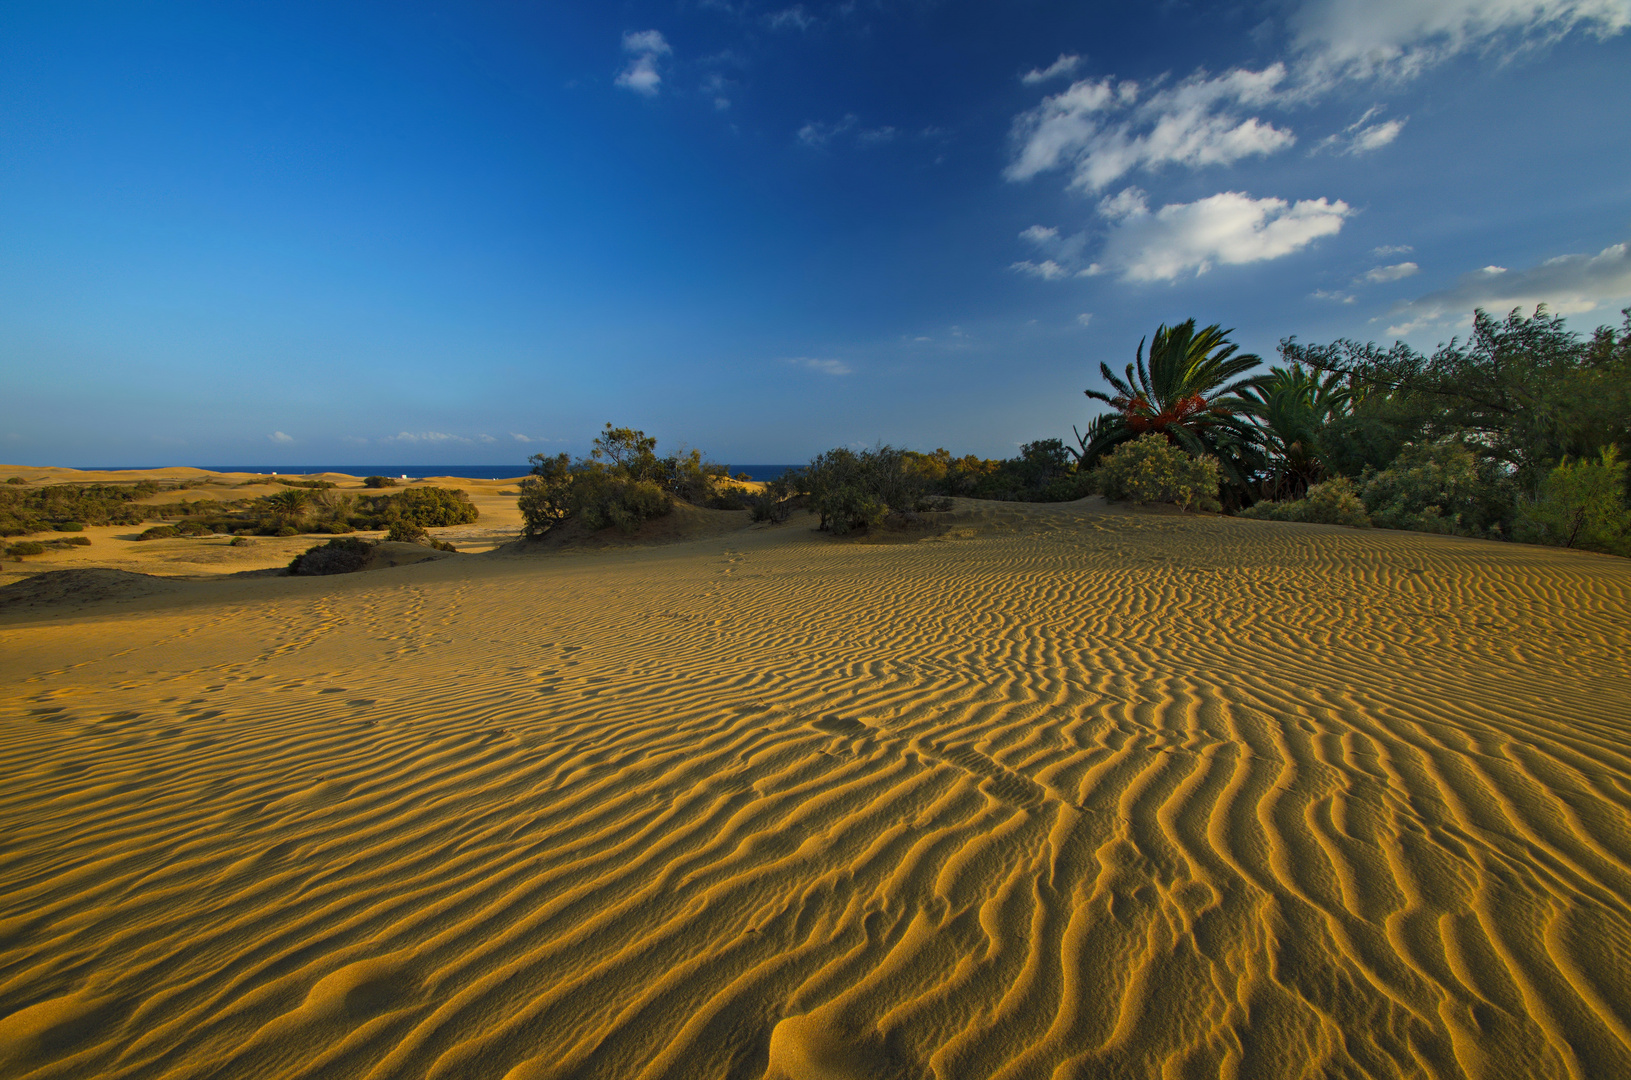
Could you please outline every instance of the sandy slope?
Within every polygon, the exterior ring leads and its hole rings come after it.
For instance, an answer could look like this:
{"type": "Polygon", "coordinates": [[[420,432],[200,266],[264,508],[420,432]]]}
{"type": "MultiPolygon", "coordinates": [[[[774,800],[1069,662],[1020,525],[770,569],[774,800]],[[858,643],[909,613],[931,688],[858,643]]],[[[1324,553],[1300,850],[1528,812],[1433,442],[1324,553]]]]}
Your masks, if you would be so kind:
{"type": "Polygon", "coordinates": [[[894,544],[836,543],[797,523],[642,551],[465,557],[341,578],[174,582],[159,591],[0,615],[0,1076],[39,1077],[1609,1077],[1631,1075],[1631,563],[1606,557],[1397,533],[1106,511],[1088,504],[968,511],[939,539],[894,544]]]}

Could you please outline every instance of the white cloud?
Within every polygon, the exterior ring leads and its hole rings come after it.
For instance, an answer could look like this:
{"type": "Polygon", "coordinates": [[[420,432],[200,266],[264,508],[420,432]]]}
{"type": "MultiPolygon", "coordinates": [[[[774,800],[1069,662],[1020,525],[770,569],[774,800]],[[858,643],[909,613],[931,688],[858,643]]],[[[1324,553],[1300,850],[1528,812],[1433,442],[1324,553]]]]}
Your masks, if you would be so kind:
{"type": "Polygon", "coordinates": [[[1617,304],[1631,299],[1631,250],[1625,242],[1608,247],[1595,255],[1573,254],[1556,257],[1529,269],[1514,272],[1492,264],[1464,276],[1454,285],[1400,305],[1393,312],[1409,317],[1387,332],[1401,334],[1446,317],[1465,318],[1477,307],[1497,313],[1544,304],[1560,315],[1588,312],[1605,303],[1617,304]]]}
{"type": "Polygon", "coordinates": [[[801,367],[824,374],[834,376],[842,376],[852,374],[853,369],[840,360],[807,357],[785,358],[784,363],[801,367]]]}
{"type": "Polygon", "coordinates": [[[1371,0],[1362,4],[1347,0],[1307,0],[1289,19],[1293,42],[1301,57],[1300,80],[1313,88],[1343,79],[1408,78],[1457,54],[1472,50],[1513,52],[1555,41],[1577,29],[1604,39],[1631,27],[1631,0],[1371,0]]]}
{"type": "Polygon", "coordinates": [[[1021,76],[1021,81],[1028,85],[1034,85],[1058,77],[1073,74],[1080,64],[1081,56],[1061,54],[1051,65],[1044,69],[1032,69],[1021,76]]]}
{"type": "Polygon", "coordinates": [[[1039,262],[1030,260],[1016,261],[1009,266],[1011,270],[1047,280],[1057,280],[1070,276],[1071,272],[1057,262],[1051,259],[1046,259],[1039,262]]]}
{"type": "Polygon", "coordinates": [[[1315,299],[1326,300],[1348,304],[1356,303],[1356,296],[1338,291],[1317,290],[1310,295],[1315,299]]]}
{"type": "Polygon", "coordinates": [[[1412,245],[1382,245],[1373,249],[1373,255],[1380,257],[1386,257],[1398,254],[1408,254],[1413,253],[1414,249],[1412,245]]]}
{"type": "Polygon", "coordinates": [[[497,441],[493,436],[486,434],[478,434],[476,437],[476,441],[484,443],[493,443],[497,441]]]}
{"type": "Polygon", "coordinates": [[[1393,142],[1402,130],[1409,118],[1402,118],[1364,127],[1354,134],[1344,152],[1348,154],[1359,154],[1379,149],[1393,142]]]}
{"type": "Polygon", "coordinates": [[[383,442],[428,443],[462,443],[466,444],[473,441],[469,438],[452,434],[434,431],[414,433],[404,431],[381,440],[383,442]]]}
{"type": "Polygon", "coordinates": [[[1283,64],[1275,64],[1257,72],[1238,68],[1212,78],[1201,71],[1173,86],[1145,95],[1139,84],[1125,80],[1080,81],[1015,119],[1013,134],[1018,149],[1004,176],[1013,181],[1027,180],[1044,171],[1067,166],[1072,172],[1071,186],[1097,192],[1136,168],[1151,170],[1170,164],[1198,167],[1229,164],[1248,156],[1274,153],[1295,143],[1294,133],[1252,117],[1241,120],[1232,110],[1234,106],[1259,105],[1275,100],[1287,72],[1283,64]]]}
{"type": "Polygon", "coordinates": [[[1374,267],[1363,275],[1363,280],[1372,283],[1384,283],[1396,281],[1413,275],[1419,272],[1419,267],[1415,262],[1407,261],[1391,265],[1374,267]]]}
{"type": "Polygon", "coordinates": [[[658,67],[658,61],[661,56],[672,54],[672,49],[657,29],[637,32],[625,32],[622,37],[622,49],[631,55],[628,64],[615,80],[616,85],[646,96],[656,96],[662,80],[658,67]]]}
{"type": "Polygon", "coordinates": [[[788,8],[765,15],[765,23],[771,30],[806,30],[816,21],[806,13],[803,4],[796,4],[788,8]]]}
{"type": "Polygon", "coordinates": [[[1057,228],[1038,225],[1033,225],[1024,230],[1019,234],[1021,238],[1039,244],[1043,244],[1056,240],[1059,234],[1057,228]]]}
{"type": "Polygon", "coordinates": [[[1293,204],[1278,198],[1254,199],[1240,192],[1225,192],[1189,203],[1169,204],[1151,212],[1141,192],[1132,188],[1101,202],[1100,211],[1114,223],[1100,260],[1083,273],[1094,273],[1109,269],[1119,272],[1123,280],[1143,282],[1173,280],[1182,275],[1206,273],[1214,264],[1237,265],[1278,258],[1302,249],[1321,237],[1337,233],[1353,210],[1341,200],[1301,200],[1293,204]]]}
{"type": "Polygon", "coordinates": [[[1078,315],[1076,320],[1078,324],[1084,327],[1089,327],[1093,318],[1093,313],[1083,313],[1078,315]]]}
{"type": "Polygon", "coordinates": [[[291,443],[295,441],[291,436],[281,431],[275,431],[268,436],[270,440],[276,443],[284,444],[291,443]]]}

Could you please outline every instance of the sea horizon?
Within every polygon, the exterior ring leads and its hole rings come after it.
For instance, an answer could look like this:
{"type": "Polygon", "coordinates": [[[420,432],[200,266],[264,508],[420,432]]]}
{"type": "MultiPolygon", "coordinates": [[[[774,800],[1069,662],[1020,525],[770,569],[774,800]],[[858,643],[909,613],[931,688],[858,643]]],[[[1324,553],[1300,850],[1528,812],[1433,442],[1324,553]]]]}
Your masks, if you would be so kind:
{"type": "MultiPolygon", "coordinates": [[[[254,473],[266,475],[307,475],[327,472],[358,476],[382,475],[397,478],[418,479],[439,476],[454,476],[471,479],[501,479],[525,477],[531,471],[528,465],[405,465],[401,464],[341,465],[252,464],[248,465],[210,465],[192,466],[208,472],[235,473],[254,473]]],[[[769,481],[800,465],[790,464],[735,464],[727,466],[732,477],[744,472],[753,481],[769,481]]],[[[144,471],[175,466],[146,465],[142,466],[63,466],[88,471],[144,471]]]]}

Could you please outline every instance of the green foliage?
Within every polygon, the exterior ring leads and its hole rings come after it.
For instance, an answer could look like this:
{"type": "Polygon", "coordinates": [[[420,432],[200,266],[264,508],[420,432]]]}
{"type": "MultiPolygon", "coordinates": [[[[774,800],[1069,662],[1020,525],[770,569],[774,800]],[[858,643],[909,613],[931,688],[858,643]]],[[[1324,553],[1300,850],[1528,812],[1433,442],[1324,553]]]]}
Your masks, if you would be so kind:
{"type": "Polygon", "coordinates": [[[1072,449],[1082,467],[1091,467],[1116,447],[1148,433],[1157,433],[1197,458],[1211,456],[1230,485],[1242,493],[1257,464],[1253,432],[1239,414],[1249,405],[1239,394],[1251,381],[1239,378],[1262,362],[1256,354],[1237,354],[1238,347],[1227,340],[1230,332],[1215,324],[1197,331],[1194,318],[1172,327],[1160,326],[1151,340],[1147,365],[1142,339],[1133,364],[1127,364],[1124,379],[1101,362],[1101,374],[1115,393],[1086,389],[1085,396],[1108,404],[1115,411],[1094,419],[1086,433],[1076,432],[1079,449],[1072,449]]]}
{"type": "Polygon", "coordinates": [[[390,477],[377,475],[364,478],[363,483],[366,488],[375,489],[388,488],[397,486],[397,480],[390,477]]]}
{"type": "Polygon", "coordinates": [[[79,485],[65,484],[28,488],[22,485],[0,485],[0,536],[16,536],[52,530],[55,522],[69,521],[98,526],[139,524],[143,519],[145,509],[134,504],[136,500],[148,497],[162,490],[179,490],[174,486],[163,488],[151,481],[130,485],[98,484],[79,485]]]}
{"type": "Polygon", "coordinates": [[[532,463],[531,476],[520,483],[519,507],[523,518],[523,534],[529,538],[540,537],[572,515],[571,489],[573,481],[572,461],[567,453],[552,456],[539,454],[530,457],[532,463]]]}
{"type": "Polygon", "coordinates": [[[1482,537],[1503,535],[1509,524],[1502,524],[1512,511],[1511,481],[1487,459],[1481,461],[1468,446],[1452,438],[1407,446],[1386,470],[1368,470],[1361,479],[1360,494],[1372,522],[1379,527],[1482,537]]]}
{"type": "Polygon", "coordinates": [[[244,546],[251,546],[254,542],[248,537],[244,535],[237,535],[230,541],[228,546],[233,546],[237,547],[244,546]]]}
{"type": "Polygon", "coordinates": [[[1631,556],[1631,510],[1625,498],[1627,463],[1619,458],[1617,448],[1611,446],[1601,449],[1597,460],[1563,461],[1547,475],[1535,499],[1520,501],[1515,536],[1516,540],[1579,548],[1613,554],[1631,556]]]}
{"type": "Polygon", "coordinates": [[[68,546],[90,546],[92,542],[89,537],[81,536],[76,536],[63,539],[52,542],[56,544],[68,546]]]}
{"type": "Polygon", "coordinates": [[[392,515],[425,528],[444,527],[472,523],[478,519],[480,513],[464,492],[457,489],[430,486],[409,488],[389,498],[392,515]]]}
{"type": "Polygon", "coordinates": [[[790,517],[792,508],[789,502],[768,492],[748,496],[745,501],[750,514],[750,519],[755,522],[782,523],[790,517]]]}
{"type": "Polygon", "coordinates": [[[376,544],[370,541],[348,537],[331,540],[325,544],[313,546],[293,559],[288,567],[289,574],[302,576],[325,575],[354,572],[364,569],[372,557],[376,544]]]}
{"type": "Polygon", "coordinates": [[[149,527],[135,538],[139,541],[173,538],[182,535],[175,526],[167,525],[149,527]]]}
{"type": "Polygon", "coordinates": [[[414,543],[424,543],[428,541],[429,536],[425,529],[416,523],[409,520],[399,519],[391,524],[384,539],[391,542],[414,543]]]}
{"type": "Polygon", "coordinates": [[[53,528],[59,532],[78,532],[83,531],[84,527],[83,523],[75,521],[64,521],[54,523],[53,528]]]}
{"type": "Polygon", "coordinates": [[[951,496],[1008,501],[1048,502],[1073,500],[1091,493],[1087,473],[1077,468],[1070,449],[1060,439],[1045,439],[1023,445],[1017,457],[1005,460],[983,459],[973,455],[955,458],[942,447],[931,454],[903,451],[907,467],[923,475],[930,491],[951,496]]]}
{"type": "Polygon", "coordinates": [[[1368,527],[1371,521],[1352,481],[1344,477],[1337,477],[1311,485],[1302,497],[1294,500],[1260,502],[1238,512],[1238,516],[1252,519],[1368,527]]]}
{"type": "Polygon", "coordinates": [[[1259,489],[1266,498],[1283,500],[1296,499],[1330,471],[1323,435],[1333,422],[1348,416],[1354,394],[1341,373],[1315,373],[1295,363],[1288,367],[1275,367],[1245,388],[1243,412],[1250,416],[1259,445],[1267,457],[1259,489]]]}
{"type": "Polygon", "coordinates": [[[609,469],[590,468],[575,473],[570,492],[571,510],[589,530],[596,530],[613,526],[624,532],[633,532],[642,522],[672,512],[673,498],[653,481],[620,476],[609,469]]]}
{"type": "Polygon", "coordinates": [[[332,489],[337,486],[334,482],[320,479],[312,480],[297,479],[282,477],[273,477],[271,482],[291,488],[307,489],[317,491],[332,489]]]}
{"type": "Polygon", "coordinates": [[[795,481],[809,494],[809,508],[820,516],[820,528],[838,535],[877,527],[892,515],[909,521],[924,510],[944,508],[932,497],[928,478],[905,451],[884,445],[858,452],[838,447],[813,459],[807,467],[799,471],[795,481]]]}
{"type": "Polygon", "coordinates": [[[299,535],[300,531],[292,525],[285,525],[275,529],[271,535],[279,537],[289,537],[299,535]]]}
{"type": "Polygon", "coordinates": [[[1110,500],[1127,500],[1136,503],[1173,503],[1184,509],[1221,510],[1218,494],[1221,475],[1217,462],[1209,457],[1196,457],[1169,441],[1163,434],[1151,431],[1105,455],[1093,475],[1099,490],[1110,500]]]}
{"type": "Polygon", "coordinates": [[[43,543],[30,541],[21,541],[9,545],[5,548],[7,554],[20,561],[23,557],[43,554],[47,548],[43,543]]]}
{"type": "Polygon", "coordinates": [[[12,476],[6,480],[6,484],[11,485],[23,485],[28,482],[21,476],[12,476]]]}

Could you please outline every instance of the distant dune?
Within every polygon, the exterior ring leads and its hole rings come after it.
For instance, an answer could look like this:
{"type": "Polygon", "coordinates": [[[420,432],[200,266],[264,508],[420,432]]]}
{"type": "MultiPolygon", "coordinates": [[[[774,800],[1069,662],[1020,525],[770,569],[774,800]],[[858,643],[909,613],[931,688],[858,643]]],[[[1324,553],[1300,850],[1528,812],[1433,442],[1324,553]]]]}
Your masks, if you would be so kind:
{"type": "MultiPolygon", "coordinates": [[[[93,570],[100,540],[64,576],[0,588],[0,1077],[24,1078],[963,1078],[1631,1077],[1631,562],[1576,552],[1403,533],[1118,510],[1088,501],[1039,506],[961,502],[949,521],[921,534],[837,542],[800,517],[781,527],[702,517],[631,546],[533,545],[331,578],[156,579],[157,562],[93,570]]],[[[484,507],[479,551],[515,530],[484,507]]]]}

